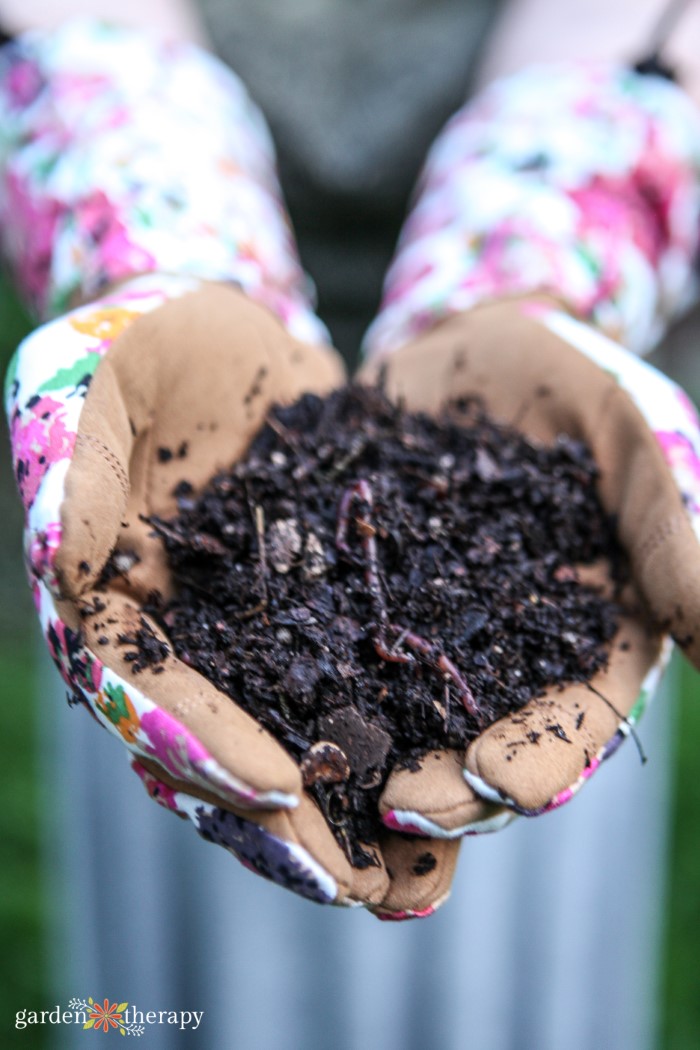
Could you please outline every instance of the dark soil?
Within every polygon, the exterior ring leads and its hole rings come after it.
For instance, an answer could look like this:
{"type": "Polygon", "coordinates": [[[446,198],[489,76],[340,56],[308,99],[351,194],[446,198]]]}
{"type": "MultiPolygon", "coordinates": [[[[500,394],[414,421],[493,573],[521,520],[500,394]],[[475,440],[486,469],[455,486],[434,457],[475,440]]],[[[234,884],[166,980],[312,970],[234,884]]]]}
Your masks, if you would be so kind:
{"type": "MultiPolygon", "coordinates": [[[[575,565],[607,557],[614,578],[622,579],[623,565],[611,522],[596,498],[597,469],[587,448],[565,436],[550,448],[534,446],[517,432],[493,424],[473,400],[454,403],[436,420],[391,405],[379,390],[349,387],[324,400],[308,395],[291,407],[275,408],[241,463],[214,478],[201,497],[184,481],[176,489],[180,514],[172,520],[149,519],[166,546],[178,596],[166,606],[156,598],[148,610],[162,624],[178,657],[198,670],[263,724],[300,763],[304,779],[353,865],[372,864],[379,831],[378,798],[392,768],[417,766],[427,750],[462,748],[493,721],[518,708],[551,685],[587,680],[606,663],[606,646],[616,630],[617,606],[578,581],[575,565]]],[[[141,654],[134,664],[146,668],[158,660],[152,640],[137,634],[127,640],[141,654]]],[[[428,873],[434,860],[428,852],[417,862],[417,873],[428,873]]]]}

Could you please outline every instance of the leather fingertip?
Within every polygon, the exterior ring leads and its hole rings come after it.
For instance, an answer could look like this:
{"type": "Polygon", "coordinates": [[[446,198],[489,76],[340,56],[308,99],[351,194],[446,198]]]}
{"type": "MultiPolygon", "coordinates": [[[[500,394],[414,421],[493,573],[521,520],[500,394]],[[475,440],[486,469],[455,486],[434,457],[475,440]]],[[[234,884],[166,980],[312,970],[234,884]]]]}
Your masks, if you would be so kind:
{"type": "Polygon", "coordinates": [[[600,763],[601,755],[640,700],[645,701],[651,686],[647,676],[662,654],[660,635],[648,629],[646,623],[623,615],[620,627],[610,647],[607,667],[597,673],[590,683],[572,683],[563,690],[553,688],[532,700],[516,713],[495,723],[469,745],[465,762],[467,776],[477,792],[493,802],[505,801],[520,812],[535,814],[574,793],[600,763]]]}
{"type": "Polygon", "coordinates": [[[477,792],[492,803],[505,803],[520,812],[535,814],[548,807],[555,797],[577,783],[587,765],[593,762],[600,746],[600,741],[609,739],[617,727],[617,720],[597,698],[583,687],[572,687],[561,697],[541,698],[522,709],[517,720],[506,718],[495,724],[472,743],[467,752],[465,768],[469,781],[477,792]]]}
{"type": "Polygon", "coordinates": [[[460,834],[461,829],[488,818],[491,807],[473,791],[463,776],[464,752],[456,751],[431,751],[421,759],[420,768],[396,770],[390,777],[379,803],[380,812],[386,824],[396,830],[433,835],[442,830],[447,837],[460,834]]]}
{"type": "Polygon", "coordinates": [[[533,761],[529,752],[523,752],[521,745],[521,735],[507,718],[492,727],[475,740],[467,750],[465,766],[468,781],[476,792],[485,800],[493,805],[505,804],[528,810],[536,809],[547,804],[556,790],[551,782],[558,784],[562,778],[575,779],[574,771],[569,775],[560,768],[558,760],[560,756],[548,750],[533,761]]]}
{"type": "Polygon", "coordinates": [[[390,879],[389,889],[379,905],[382,911],[392,913],[403,912],[420,913],[434,908],[444,901],[449,894],[462,840],[410,839],[389,833],[382,841],[382,851],[390,879]]]}
{"type": "Polygon", "coordinates": [[[451,888],[444,893],[430,904],[422,908],[408,909],[392,909],[381,906],[375,907],[370,909],[371,913],[380,921],[402,922],[417,919],[427,918],[434,914],[449,898],[451,894],[451,888]]]}
{"type": "MultiPolygon", "coordinates": [[[[465,756],[464,770],[474,778],[483,781],[486,785],[490,785],[487,773],[491,768],[493,761],[493,743],[487,731],[473,741],[467,749],[465,756]]],[[[493,792],[497,790],[492,787],[493,792]]]]}
{"type": "Polygon", "coordinates": [[[370,907],[381,902],[389,889],[389,877],[382,854],[375,846],[363,844],[369,862],[365,868],[353,865],[339,845],[316,804],[308,795],[304,794],[299,808],[300,814],[290,814],[290,821],[295,828],[301,844],[325,867],[335,880],[338,887],[336,903],[343,905],[359,905],[370,907]]]}

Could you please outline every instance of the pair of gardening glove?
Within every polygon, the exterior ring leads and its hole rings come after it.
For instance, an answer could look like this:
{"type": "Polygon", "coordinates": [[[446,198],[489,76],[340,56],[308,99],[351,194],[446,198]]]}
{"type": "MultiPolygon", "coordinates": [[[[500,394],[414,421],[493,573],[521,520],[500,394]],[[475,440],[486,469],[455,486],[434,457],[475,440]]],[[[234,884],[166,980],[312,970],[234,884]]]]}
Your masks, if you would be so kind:
{"type": "Polygon", "coordinates": [[[418,771],[394,771],[379,802],[384,826],[378,867],[353,869],[302,784],[298,765],[252,718],[169,651],[162,666],[137,670],[123,639],[150,625],[141,608],[150,591],[172,592],[164,551],[144,518],[176,511],[175,486],[184,478],[197,489],[243,454],[273,403],[292,401],[305,392],[326,393],[345,380],[343,367],[312,311],[280,198],[267,130],[236,78],[204,53],[85,23],[26,37],[0,57],[1,194],[4,246],[20,284],[42,315],[58,315],[23,342],[7,379],[7,400],[17,477],[26,512],[25,555],[47,643],[72,695],[125,744],[132,766],[152,796],[260,874],[318,902],[366,906],[385,919],[428,915],[447,897],[462,835],[501,828],[517,814],[537,814],[565,802],[632,729],[651,694],[674,636],[696,663],[700,658],[700,562],[696,531],[700,494],[700,436],[694,411],[680,390],[599,331],[644,348],[689,298],[700,211],[697,118],[678,88],[656,78],[578,67],[559,69],[560,91],[552,91],[552,73],[529,73],[497,86],[452,121],[432,150],[386,286],[384,305],[367,339],[366,381],[383,369],[387,391],[410,408],[436,412],[447,398],[478,393],[490,414],[547,443],[563,431],[590,443],[601,470],[600,494],[631,560],[632,577],[608,665],[591,683],[553,691],[483,732],[465,751],[428,754],[418,771]],[[582,113],[581,146],[564,133],[568,113],[582,113]],[[419,860],[429,851],[436,861],[429,872],[419,860]],[[118,572],[101,581],[109,557],[118,572]]]}

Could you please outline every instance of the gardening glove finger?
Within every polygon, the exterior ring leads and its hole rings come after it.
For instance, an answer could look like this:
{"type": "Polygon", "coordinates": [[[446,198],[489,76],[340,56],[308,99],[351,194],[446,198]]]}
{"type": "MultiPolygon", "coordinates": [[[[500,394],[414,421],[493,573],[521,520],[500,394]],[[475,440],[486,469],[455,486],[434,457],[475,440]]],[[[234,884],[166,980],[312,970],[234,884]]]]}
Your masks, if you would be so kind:
{"type": "Polygon", "coordinates": [[[489,802],[468,784],[464,775],[464,752],[455,750],[435,751],[427,752],[417,765],[400,769],[391,774],[380,799],[379,806],[383,824],[387,827],[409,835],[430,836],[447,839],[499,830],[511,821],[515,814],[503,805],[489,802]]]}
{"type": "MultiPolygon", "coordinates": [[[[448,398],[475,394],[499,422],[513,423],[533,440],[552,443],[560,432],[589,443],[600,470],[599,493],[604,508],[616,518],[619,538],[629,557],[634,588],[622,596],[623,613],[617,635],[611,643],[608,668],[587,685],[576,685],[534,700],[523,710],[485,730],[468,748],[465,763],[467,784],[486,800],[525,813],[539,812],[567,800],[630,731],[649,698],[670,650],[662,635],[669,630],[696,663],[700,654],[700,555],[695,527],[700,500],[697,419],[684,393],[668,379],[603,336],[549,304],[511,303],[486,305],[445,322],[411,344],[373,363],[367,377],[382,366],[389,396],[402,399],[409,409],[435,413],[448,398]]],[[[433,797],[459,802],[460,790],[445,771],[433,797]]],[[[411,784],[414,799],[420,792],[421,769],[411,784]]],[[[436,824],[435,813],[423,814],[436,824]]]]}
{"type": "Polygon", "coordinates": [[[222,808],[216,798],[204,790],[194,794],[191,787],[164,773],[150,760],[132,759],[132,766],[151,796],[166,808],[190,819],[203,837],[225,847],[244,864],[263,876],[313,900],[350,906],[367,903],[380,919],[402,920],[429,916],[448,898],[458,856],[459,842],[411,838],[386,831],[380,841],[381,864],[363,869],[352,867],[338,849],[320,812],[308,797],[304,797],[298,810],[283,810],[256,814],[254,823],[247,811],[222,808]]]}
{"type": "Polygon", "coordinates": [[[222,806],[217,797],[167,773],[149,759],[132,759],[132,768],[141,779],[151,797],[165,808],[191,821],[198,833],[206,840],[222,846],[252,871],[302,896],[320,903],[353,906],[378,904],[387,894],[389,878],[381,857],[377,855],[378,864],[362,869],[352,867],[336,843],[319,809],[307,795],[303,795],[297,809],[256,812],[253,816],[249,810],[222,806]]]}
{"type": "Polygon", "coordinates": [[[460,844],[458,840],[436,839],[399,835],[387,831],[380,841],[382,855],[389,877],[389,889],[380,904],[372,907],[372,911],[381,920],[400,921],[415,918],[426,918],[435,912],[449,897],[458,857],[460,844]]]}

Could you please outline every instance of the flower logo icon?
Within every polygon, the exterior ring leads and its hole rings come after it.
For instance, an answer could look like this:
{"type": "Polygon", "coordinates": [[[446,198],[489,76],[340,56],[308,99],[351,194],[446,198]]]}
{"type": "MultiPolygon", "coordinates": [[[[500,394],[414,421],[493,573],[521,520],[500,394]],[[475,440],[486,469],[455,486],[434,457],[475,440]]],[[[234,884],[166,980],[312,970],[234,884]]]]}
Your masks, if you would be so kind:
{"type": "Polygon", "coordinates": [[[109,1000],[105,998],[102,1006],[95,1004],[91,997],[88,1001],[92,1007],[92,1012],[88,1015],[89,1019],[83,1027],[86,1029],[93,1027],[98,1030],[102,1027],[105,1032],[111,1027],[116,1028],[121,1027],[122,1017],[122,1013],[129,1004],[125,1002],[118,1005],[115,1003],[110,1006],[109,1000]]]}

